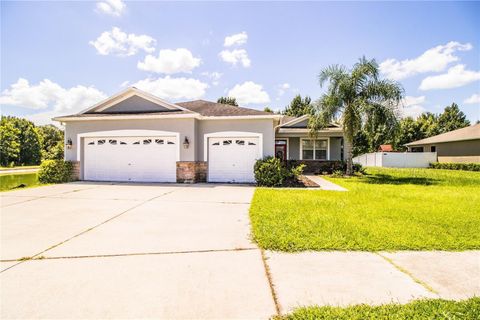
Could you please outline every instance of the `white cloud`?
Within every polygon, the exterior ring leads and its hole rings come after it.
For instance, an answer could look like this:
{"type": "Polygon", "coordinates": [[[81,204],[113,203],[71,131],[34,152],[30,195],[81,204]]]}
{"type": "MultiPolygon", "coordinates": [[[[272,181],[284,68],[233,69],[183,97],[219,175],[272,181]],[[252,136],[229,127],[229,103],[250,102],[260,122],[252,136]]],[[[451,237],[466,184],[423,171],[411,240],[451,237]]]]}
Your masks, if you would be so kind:
{"type": "Polygon", "coordinates": [[[3,91],[0,97],[0,104],[11,105],[37,110],[53,107],[55,111],[79,111],[81,108],[86,107],[105,98],[105,94],[93,87],[78,86],[66,89],[48,79],[44,79],[36,85],[32,85],[25,79],[19,78],[17,82],[11,85],[10,88],[3,91]]]}
{"type": "Polygon", "coordinates": [[[48,79],[44,79],[35,85],[31,85],[27,79],[19,78],[17,82],[11,85],[10,88],[3,91],[0,96],[0,104],[5,105],[10,105],[37,110],[48,110],[41,113],[32,114],[25,117],[42,123],[51,123],[50,118],[67,113],[76,113],[106,98],[105,94],[92,86],[88,87],[80,85],[66,89],[48,79]]]}
{"type": "Polygon", "coordinates": [[[224,45],[225,47],[229,47],[235,45],[242,45],[246,43],[248,39],[248,36],[246,32],[242,32],[240,33],[225,37],[224,41],[224,45]]]}
{"type": "Polygon", "coordinates": [[[444,89],[455,88],[463,86],[475,81],[480,80],[480,71],[475,71],[465,70],[465,65],[460,64],[452,67],[448,69],[447,73],[439,75],[426,77],[421,83],[419,89],[421,90],[444,89]]]}
{"type": "Polygon", "coordinates": [[[425,101],[426,100],[425,96],[414,97],[412,96],[407,96],[401,101],[400,106],[400,112],[402,117],[409,117],[416,118],[422,113],[426,111],[426,110],[422,105],[425,101]]]}
{"type": "Polygon", "coordinates": [[[466,99],[464,101],[465,104],[480,104],[480,94],[473,94],[473,95],[466,99]]]}
{"type": "Polygon", "coordinates": [[[94,41],[90,41],[89,44],[95,47],[97,51],[101,55],[106,55],[113,54],[119,56],[130,56],[135,55],[138,51],[142,50],[148,53],[155,51],[154,45],[156,40],[147,35],[142,35],[128,34],[122,31],[117,27],[113,27],[111,31],[105,31],[94,41]]]}
{"type": "Polygon", "coordinates": [[[211,79],[214,86],[216,86],[219,84],[219,80],[222,76],[224,74],[217,72],[202,72],[201,75],[211,79]]]}
{"type": "Polygon", "coordinates": [[[421,55],[413,59],[400,60],[394,59],[387,59],[380,64],[380,68],[381,72],[391,79],[400,80],[417,74],[429,72],[439,72],[445,70],[449,64],[459,60],[459,58],[453,54],[457,51],[467,51],[472,49],[472,45],[470,43],[462,44],[461,43],[452,41],[444,45],[437,46],[426,51],[421,55]]]}
{"type": "Polygon", "coordinates": [[[277,92],[279,96],[283,96],[288,89],[290,89],[290,84],[288,83],[282,83],[284,84],[279,84],[277,87],[277,92]]]}
{"type": "Polygon", "coordinates": [[[160,50],[158,57],[151,55],[146,56],[143,62],[138,62],[137,67],[142,70],[154,72],[159,73],[171,74],[184,72],[185,73],[189,73],[195,68],[199,66],[201,62],[201,58],[195,58],[189,50],[184,48],[179,48],[175,50],[168,49],[160,50]]]}
{"type": "Polygon", "coordinates": [[[223,61],[231,64],[235,66],[238,64],[236,63],[241,63],[243,67],[250,67],[251,63],[251,60],[249,59],[247,51],[244,49],[236,49],[234,50],[224,50],[219,53],[219,55],[223,61]]]}
{"type": "Polygon", "coordinates": [[[230,97],[235,97],[239,104],[251,104],[249,103],[258,104],[266,103],[270,102],[270,98],[267,92],[263,91],[262,85],[257,84],[251,81],[247,81],[243,83],[235,85],[231,90],[229,90],[227,95],[230,97]]]}
{"type": "Polygon", "coordinates": [[[101,13],[109,14],[110,15],[119,17],[123,14],[126,8],[126,4],[121,0],[106,0],[98,2],[97,1],[96,7],[97,11],[101,13]]]}
{"type": "Polygon", "coordinates": [[[153,94],[161,98],[168,99],[197,99],[203,97],[208,86],[208,84],[204,83],[199,80],[191,78],[172,78],[169,76],[165,76],[167,77],[154,79],[148,78],[134,83],[133,86],[153,94]]]}

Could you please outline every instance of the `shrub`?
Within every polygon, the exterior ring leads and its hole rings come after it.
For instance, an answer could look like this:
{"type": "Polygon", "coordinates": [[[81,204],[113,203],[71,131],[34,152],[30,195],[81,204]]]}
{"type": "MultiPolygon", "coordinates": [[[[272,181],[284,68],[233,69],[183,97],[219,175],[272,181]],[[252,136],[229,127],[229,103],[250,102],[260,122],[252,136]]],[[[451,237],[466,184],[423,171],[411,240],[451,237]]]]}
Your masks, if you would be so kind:
{"type": "Polygon", "coordinates": [[[480,171],[480,163],[441,163],[435,162],[437,163],[430,163],[430,168],[437,169],[457,170],[472,171],[480,171]]]}
{"type": "MultiPolygon", "coordinates": [[[[353,172],[356,173],[364,174],[366,173],[364,168],[363,167],[360,163],[353,163],[352,168],[353,166],[353,172]]],[[[345,172],[346,170],[346,165],[345,167],[345,172]]]]}
{"type": "Polygon", "coordinates": [[[42,162],[38,175],[38,178],[41,183],[59,183],[68,182],[73,180],[73,163],[71,162],[60,160],[47,160],[42,162]]]}
{"type": "Polygon", "coordinates": [[[305,165],[302,164],[298,166],[293,166],[289,168],[279,159],[274,157],[268,157],[256,161],[254,168],[255,179],[258,186],[277,187],[283,186],[287,181],[298,178],[298,176],[302,174],[305,165]]]}

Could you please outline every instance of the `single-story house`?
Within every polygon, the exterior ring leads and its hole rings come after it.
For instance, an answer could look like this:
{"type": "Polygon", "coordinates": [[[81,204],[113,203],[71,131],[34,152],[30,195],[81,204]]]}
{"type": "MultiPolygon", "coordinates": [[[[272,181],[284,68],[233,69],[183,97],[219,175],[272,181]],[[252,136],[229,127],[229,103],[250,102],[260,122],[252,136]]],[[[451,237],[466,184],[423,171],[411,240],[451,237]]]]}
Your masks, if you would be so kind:
{"type": "Polygon", "coordinates": [[[136,88],[131,87],[77,114],[53,118],[65,125],[65,159],[75,163],[77,178],[82,180],[105,181],[178,182],[254,182],[254,164],[256,160],[268,156],[277,156],[285,160],[321,161],[338,160],[343,159],[343,130],[335,124],[319,132],[315,139],[309,138],[308,117],[292,118],[248,108],[239,107],[200,100],[178,103],[171,103],[136,88]]]}
{"type": "Polygon", "coordinates": [[[480,124],[477,124],[420,140],[405,144],[407,147],[409,152],[437,152],[438,162],[452,162],[475,163],[480,163],[480,124]]]}

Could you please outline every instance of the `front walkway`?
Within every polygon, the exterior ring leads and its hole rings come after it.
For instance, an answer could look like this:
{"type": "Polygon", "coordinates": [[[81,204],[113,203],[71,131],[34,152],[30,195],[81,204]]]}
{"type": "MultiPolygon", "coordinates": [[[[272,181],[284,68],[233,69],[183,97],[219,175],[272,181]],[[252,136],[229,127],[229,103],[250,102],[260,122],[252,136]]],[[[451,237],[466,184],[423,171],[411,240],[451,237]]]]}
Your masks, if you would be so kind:
{"type": "Polygon", "coordinates": [[[314,182],[318,185],[319,185],[322,190],[337,191],[348,191],[348,190],[334,183],[327,180],[320,176],[316,175],[305,175],[306,177],[314,182]]]}
{"type": "Polygon", "coordinates": [[[278,312],[285,313],[303,305],[406,302],[412,299],[437,297],[461,299],[480,294],[480,251],[458,252],[401,252],[397,253],[327,252],[280,253],[260,250],[250,241],[248,211],[254,188],[250,186],[209,185],[70,183],[1,193],[1,247],[0,254],[1,318],[214,318],[267,319],[278,312]]]}

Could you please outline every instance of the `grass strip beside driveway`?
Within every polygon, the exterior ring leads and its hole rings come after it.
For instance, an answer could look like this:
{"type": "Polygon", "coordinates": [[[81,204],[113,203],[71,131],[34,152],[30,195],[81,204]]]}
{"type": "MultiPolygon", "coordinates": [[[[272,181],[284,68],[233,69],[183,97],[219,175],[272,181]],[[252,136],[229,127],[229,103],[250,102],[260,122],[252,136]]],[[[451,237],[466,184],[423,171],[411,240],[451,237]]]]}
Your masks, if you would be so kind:
{"type": "Polygon", "coordinates": [[[274,190],[260,187],[256,190],[250,211],[254,239],[264,249],[287,251],[318,250],[357,250],[370,251],[393,250],[464,250],[480,248],[480,217],[478,204],[480,203],[480,172],[422,169],[401,169],[369,168],[366,176],[347,178],[328,178],[333,182],[347,188],[348,192],[300,190],[274,190]]]}
{"type": "Polygon", "coordinates": [[[456,319],[478,319],[480,312],[480,298],[477,297],[458,302],[438,299],[415,301],[405,305],[395,304],[390,304],[378,306],[360,305],[345,308],[337,307],[306,307],[297,309],[291,314],[281,317],[274,318],[277,320],[316,319],[332,319],[341,320],[370,319],[374,320],[381,319],[397,320],[412,319],[447,319],[451,320],[456,319]]]}

